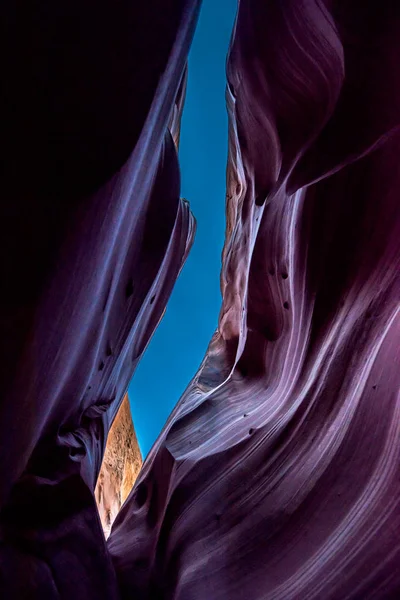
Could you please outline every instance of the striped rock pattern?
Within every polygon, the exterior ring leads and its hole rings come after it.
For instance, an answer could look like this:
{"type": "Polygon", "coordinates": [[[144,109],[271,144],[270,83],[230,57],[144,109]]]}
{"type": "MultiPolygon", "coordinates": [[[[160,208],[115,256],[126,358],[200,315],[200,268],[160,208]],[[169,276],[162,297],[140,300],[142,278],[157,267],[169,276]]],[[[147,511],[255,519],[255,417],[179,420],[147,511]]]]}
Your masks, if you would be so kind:
{"type": "Polygon", "coordinates": [[[1,598],[125,600],[394,600],[400,597],[400,430],[400,318],[399,314],[400,230],[400,133],[400,3],[383,0],[240,0],[229,56],[227,102],[230,117],[226,236],[221,275],[223,299],[219,323],[203,362],[147,458],[106,542],[93,495],[109,431],[135,368],[165,308],[166,302],[193,240],[195,223],[187,204],[179,198],[179,170],[176,152],[184,93],[185,64],[200,4],[198,0],[72,1],[54,3],[34,1],[21,12],[7,2],[0,21],[5,92],[0,99],[5,130],[2,137],[1,281],[6,283],[0,297],[0,449],[0,594],[1,598]]]}
{"type": "Polygon", "coordinates": [[[83,599],[110,600],[120,599],[118,583],[101,525],[94,494],[109,431],[135,369],[158,323],[193,240],[195,224],[187,203],[180,199],[180,177],[176,148],[168,124],[176,137],[179,125],[172,111],[182,83],[200,2],[196,0],[99,1],[85,0],[33,1],[21,11],[12,1],[2,7],[0,38],[3,49],[2,138],[0,225],[1,282],[0,309],[0,597],[9,600],[83,599]]]}
{"type": "Polygon", "coordinates": [[[241,0],[229,57],[227,100],[230,118],[230,149],[227,197],[227,227],[221,278],[223,301],[218,328],[202,364],[146,460],[134,490],[117,519],[108,543],[125,597],[185,600],[319,600],[392,599],[400,597],[400,341],[400,199],[400,72],[400,6],[392,2],[296,0],[241,0]]]}

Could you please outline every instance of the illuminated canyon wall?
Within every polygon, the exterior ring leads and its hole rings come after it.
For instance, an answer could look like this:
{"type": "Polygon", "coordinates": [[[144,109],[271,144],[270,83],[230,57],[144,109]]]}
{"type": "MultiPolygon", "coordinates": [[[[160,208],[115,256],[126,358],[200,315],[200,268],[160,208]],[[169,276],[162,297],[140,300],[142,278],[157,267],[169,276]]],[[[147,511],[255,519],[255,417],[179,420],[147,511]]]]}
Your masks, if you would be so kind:
{"type": "Polygon", "coordinates": [[[227,100],[230,118],[226,237],[221,276],[223,302],[218,327],[203,362],[144,463],[138,479],[105,541],[94,495],[107,435],[133,372],[161,315],[194,236],[194,220],[179,194],[179,172],[176,154],[186,58],[200,5],[193,0],[149,0],[144,3],[84,3],[32,4],[22,16],[7,8],[2,38],[10,57],[3,73],[5,83],[1,220],[2,278],[7,284],[0,298],[1,329],[0,596],[6,598],[70,598],[172,600],[396,600],[400,595],[400,497],[399,493],[400,407],[399,285],[400,259],[400,129],[400,4],[386,0],[241,0],[229,54],[227,100]]]}
{"type": "Polygon", "coordinates": [[[109,428],[118,410],[136,366],[160,318],[193,239],[195,223],[186,202],[180,200],[180,179],[176,148],[168,128],[184,71],[199,8],[198,1],[180,0],[73,2],[62,0],[56,3],[34,2],[21,11],[11,2],[2,9],[1,36],[4,52],[2,110],[1,269],[2,293],[0,297],[1,384],[0,425],[0,597],[6,599],[91,598],[102,599],[119,598],[118,584],[103,533],[94,495],[109,428]]]}
{"type": "Polygon", "coordinates": [[[109,431],[102,463],[95,489],[95,496],[102,526],[106,539],[109,536],[112,524],[122,505],[131,491],[142,465],[142,458],[135,432],[128,397],[126,394],[109,431]]]}
{"type": "Polygon", "coordinates": [[[399,266],[400,245],[399,160],[400,84],[398,62],[400,51],[400,7],[393,3],[242,0],[229,56],[227,99],[230,117],[230,155],[227,180],[227,227],[221,278],[223,301],[219,325],[203,363],[146,460],[134,490],[114,524],[108,545],[125,597],[213,600],[248,598],[252,600],[399,598],[400,592],[400,506],[399,485],[400,427],[399,266]]]}

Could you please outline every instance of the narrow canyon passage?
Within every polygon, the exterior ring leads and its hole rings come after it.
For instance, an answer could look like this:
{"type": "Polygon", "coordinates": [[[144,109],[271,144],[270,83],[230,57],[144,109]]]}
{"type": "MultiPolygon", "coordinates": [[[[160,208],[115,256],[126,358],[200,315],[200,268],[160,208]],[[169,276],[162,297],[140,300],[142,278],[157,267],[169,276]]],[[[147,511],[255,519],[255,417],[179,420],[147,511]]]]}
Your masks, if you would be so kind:
{"type": "Polygon", "coordinates": [[[237,0],[204,0],[202,6],[188,61],[188,80],[180,134],[179,156],[181,176],[181,196],[188,200],[197,223],[194,244],[173,291],[164,316],[154,334],[133,378],[129,391],[132,415],[142,455],[146,456],[172,410],[200,365],[209,342],[216,328],[221,302],[220,282],[221,258],[225,229],[226,168],[228,147],[228,121],[225,95],[227,54],[237,7],[237,0]]]}
{"type": "Polygon", "coordinates": [[[228,153],[228,119],[225,95],[226,87],[226,59],[237,7],[237,0],[222,0],[217,4],[212,0],[206,0],[202,6],[188,61],[188,75],[184,82],[184,105],[179,134],[179,155],[181,178],[181,196],[190,201],[190,208],[196,219],[196,235],[190,254],[176,283],[164,315],[153,336],[130,385],[130,395],[126,397],[109,434],[95,493],[104,532],[109,537],[112,524],[137,477],[143,460],[160,432],[171,411],[198,368],[216,326],[221,303],[220,282],[221,258],[225,229],[226,168],[228,153]],[[126,404],[129,400],[131,413],[126,404]],[[159,375],[153,377],[155,369],[159,375]]]}
{"type": "Polygon", "coordinates": [[[400,62],[400,3],[384,0],[239,0],[236,20],[233,1],[206,0],[192,48],[202,0],[59,0],[55,2],[33,0],[21,10],[11,1],[2,6],[0,41],[4,46],[0,103],[3,128],[0,185],[0,419],[0,598],[6,600],[365,600],[400,599],[400,62]],[[186,110],[179,130],[188,56],[190,52],[186,110]],[[131,380],[159,323],[137,379],[131,380]],[[229,41],[225,120],[224,64],[229,41]],[[132,423],[130,405],[145,459],[143,464],[132,423]],[[171,304],[162,318],[180,273],[171,304]]]}

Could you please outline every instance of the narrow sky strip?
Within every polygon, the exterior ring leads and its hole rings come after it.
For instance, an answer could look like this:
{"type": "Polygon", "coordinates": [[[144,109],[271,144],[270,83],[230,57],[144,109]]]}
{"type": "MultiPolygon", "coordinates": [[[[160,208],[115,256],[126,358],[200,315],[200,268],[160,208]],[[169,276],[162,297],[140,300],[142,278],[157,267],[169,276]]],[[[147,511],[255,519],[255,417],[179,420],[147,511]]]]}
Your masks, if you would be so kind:
{"type": "Polygon", "coordinates": [[[163,319],[155,333],[130,385],[129,392],[133,419],[141,451],[144,458],[159,434],[167,418],[199,366],[216,326],[221,303],[220,284],[221,253],[224,239],[225,223],[225,196],[228,126],[225,98],[226,75],[225,70],[227,52],[237,7],[237,0],[204,0],[189,59],[188,86],[182,121],[179,156],[181,168],[182,186],[181,195],[188,200],[197,221],[197,233],[193,248],[177,282],[163,319]]]}

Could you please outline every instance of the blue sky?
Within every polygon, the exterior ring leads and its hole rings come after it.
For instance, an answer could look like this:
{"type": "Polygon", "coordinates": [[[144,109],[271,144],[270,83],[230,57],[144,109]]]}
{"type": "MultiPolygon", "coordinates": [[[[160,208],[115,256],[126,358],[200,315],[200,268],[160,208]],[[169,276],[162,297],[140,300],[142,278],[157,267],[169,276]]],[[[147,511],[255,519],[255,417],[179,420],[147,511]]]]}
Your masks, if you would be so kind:
{"type": "Polygon", "coordinates": [[[181,196],[187,199],[198,223],[195,243],[173,291],[164,317],[154,335],[129,387],[130,400],[133,419],[141,451],[145,457],[159,434],[167,418],[198,368],[217,324],[221,301],[219,281],[225,226],[225,196],[228,126],[225,99],[225,63],[238,0],[204,0],[189,58],[188,87],[182,121],[179,156],[181,169],[181,196]]]}

